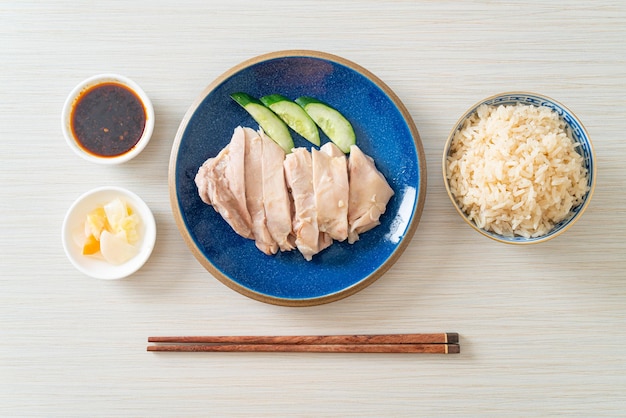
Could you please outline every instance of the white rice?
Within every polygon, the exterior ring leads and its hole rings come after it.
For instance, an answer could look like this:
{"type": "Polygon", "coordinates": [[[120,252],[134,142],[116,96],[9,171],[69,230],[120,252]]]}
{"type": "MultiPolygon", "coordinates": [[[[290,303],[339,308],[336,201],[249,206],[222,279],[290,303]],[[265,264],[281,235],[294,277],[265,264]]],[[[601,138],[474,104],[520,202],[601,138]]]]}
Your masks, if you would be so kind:
{"type": "Polygon", "coordinates": [[[454,135],[447,159],[447,176],[451,192],[462,210],[480,228],[505,236],[539,237],[549,232],[557,223],[566,218],[572,209],[581,203],[588,190],[587,181],[587,171],[583,164],[583,158],[575,149],[576,145],[567,126],[554,110],[547,107],[517,104],[494,106],[481,105],[454,135]]]}

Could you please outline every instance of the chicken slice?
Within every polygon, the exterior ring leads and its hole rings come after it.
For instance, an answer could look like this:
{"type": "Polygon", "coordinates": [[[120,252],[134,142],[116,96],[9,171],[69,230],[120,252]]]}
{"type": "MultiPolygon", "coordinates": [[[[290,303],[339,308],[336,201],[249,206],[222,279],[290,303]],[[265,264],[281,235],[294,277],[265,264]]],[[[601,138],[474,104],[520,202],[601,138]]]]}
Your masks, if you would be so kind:
{"type": "Polygon", "coordinates": [[[247,208],[245,190],[246,192],[245,183],[245,147],[246,145],[244,129],[239,125],[235,130],[228,146],[229,160],[225,167],[224,174],[228,182],[229,189],[233,195],[237,212],[241,214],[247,224],[251,225],[251,218],[247,208]]]}
{"type": "Polygon", "coordinates": [[[348,174],[346,157],[332,142],[323,145],[319,151],[312,149],[312,162],[313,184],[317,213],[318,227],[320,231],[328,233],[334,240],[343,241],[348,237],[348,223],[347,214],[348,210],[349,190],[348,174]]]}
{"type": "Polygon", "coordinates": [[[312,166],[312,159],[311,154],[306,148],[295,148],[292,153],[286,155],[284,163],[285,175],[288,188],[291,192],[293,207],[293,216],[292,225],[295,236],[295,244],[306,260],[310,261],[315,254],[332,244],[332,240],[328,234],[319,231],[317,220],[317,214],[315,198],[313,187],[312,166]]]}
{"type": "Polygon", "coordinates": [[[359,238],[359,234],[367,231],[380,224],[379,218],[385,212],[386,207],[394,192],[382,174],[378,171],[372,158],[363,153],[355,144],[350,147],[349,168],[349,197],[348,214],[349,230],[348,239],[349,243],[355,243],[359,238]]]}
{"type": "Polygon", "coordinates": [[[208,158],[199,169],[195,177],[195,181],[198,191],[200,197],[203,202],[209,205],[213,205],[212,204],[210,196],[212,192],[209,191],[209,182],[208,178],[210,170],[214,163],[214,158],[208,158]]]}
{"type": "Polygon", "coordinates": [[[228,166],[243,167],[243,160],[245,153],[245,142],[243,129],[237,127],[228,146],[221,150],[216,157],[208,159],[199,169],[194,179],[201,199],[212,206],[238,234],[246,238],[252,238],[251,219],[245,203],[244,170],[237,171],[233,170],[228,166]]]}
{"type": "Polygon", "coordinates": [[[263,201],[262,155],[263,151],[263,143],[259,134],[251,128],[244,128],[245,138],[245,191],[247,206],[252,222],[252,230],[257,248],[267,255],[271,255],[277,252],[278,246],[270,234],[266,224],[266,216],[263,201]]]}
{"type": "Polygon", "coordinates": [[[295,248],[294,238],[292,234],[291,207],[291,203],[285,180],[283,164],[285,154],[282,148],[260,131],[260,135],[262,140],[262,170],[263,192],[263,202],[265,211],[267,227],[272,237],[279,247],[281,251],[289,251],[295,248]]]}

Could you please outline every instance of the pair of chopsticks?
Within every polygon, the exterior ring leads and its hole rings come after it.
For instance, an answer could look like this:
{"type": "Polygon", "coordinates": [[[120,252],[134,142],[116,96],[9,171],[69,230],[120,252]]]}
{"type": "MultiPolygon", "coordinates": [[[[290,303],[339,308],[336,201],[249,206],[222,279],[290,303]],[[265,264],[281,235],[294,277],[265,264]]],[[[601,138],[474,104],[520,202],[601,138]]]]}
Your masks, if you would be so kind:
{"type": "Polygon", "coordinates": [[[429,334],[401,334],[301,336],[156,336],[147,338],[149,343],[158,343],[153,345],[148,345],[147,351],[164,352],[305,352],[328,353],[408,353],[453,354],[460,353],[459,337],[458,333],[433,333],[429,334]]]}

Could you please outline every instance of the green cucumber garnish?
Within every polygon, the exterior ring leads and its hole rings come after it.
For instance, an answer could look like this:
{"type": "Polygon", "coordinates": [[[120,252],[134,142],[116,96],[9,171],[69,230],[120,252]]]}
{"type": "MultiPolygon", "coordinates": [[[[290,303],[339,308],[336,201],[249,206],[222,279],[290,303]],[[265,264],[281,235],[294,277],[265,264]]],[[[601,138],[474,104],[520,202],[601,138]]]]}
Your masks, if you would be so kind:
{"type": "Polygon", "coordinates": [[[230,95],[233,100],[234,100],[246,110],[260,126],[266,134],[280,146],[286,153],[290,153],[294,147],[294,143],[286,123],[272,111],[257,99],[243,92],[238,92],[230,95]]]}
{"type": "Polygon", "coordinates": [[[334,143],[346,154],[350,152],[350,146],[356,144],[356,136],[353,128],[349,121],[338,111],[329,105],[311,97],[302,96],[294,101],[300,105],[326,135],[334,143]]]}
{"type": "Polygon", "coordinates": [[[264,105],[270,109],[276,114],[292,129],[307,140],[315,145],[320,146],[320,138],[318,129],[315,123],[302,107],[285,97],[279,94],[274,94],[262,97],[259,99],[264,105]]]}

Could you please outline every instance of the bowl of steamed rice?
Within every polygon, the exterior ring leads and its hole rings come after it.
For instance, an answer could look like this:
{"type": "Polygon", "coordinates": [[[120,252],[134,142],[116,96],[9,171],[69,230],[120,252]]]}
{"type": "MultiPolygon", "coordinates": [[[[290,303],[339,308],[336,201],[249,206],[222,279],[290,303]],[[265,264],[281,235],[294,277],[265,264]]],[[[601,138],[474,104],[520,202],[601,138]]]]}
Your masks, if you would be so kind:
{"type": "Polygon", "coordinates": [[[442,161],[444,181],[449,196],[458,212],[469,225],[482,234],[497,241],[512,244],[526,244],[542,242],[561,234],[578,220],[589,204],[595,184],[595,168],[593,148],[586,130],[574,114],[561,104],[547,97],[531,93],[513,92],[492,96],[474,105],[462,116],[452,130],[446,143],[442,161]]]}

